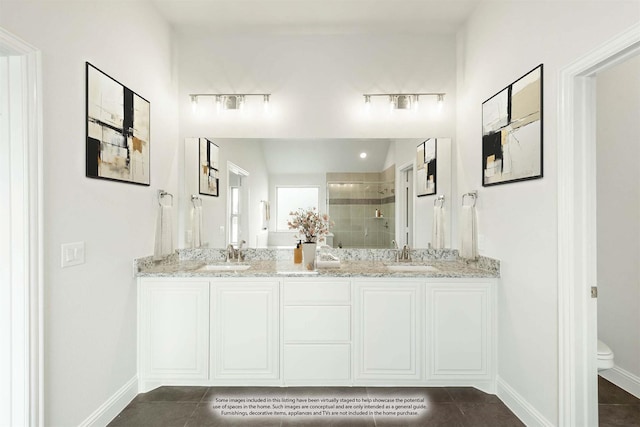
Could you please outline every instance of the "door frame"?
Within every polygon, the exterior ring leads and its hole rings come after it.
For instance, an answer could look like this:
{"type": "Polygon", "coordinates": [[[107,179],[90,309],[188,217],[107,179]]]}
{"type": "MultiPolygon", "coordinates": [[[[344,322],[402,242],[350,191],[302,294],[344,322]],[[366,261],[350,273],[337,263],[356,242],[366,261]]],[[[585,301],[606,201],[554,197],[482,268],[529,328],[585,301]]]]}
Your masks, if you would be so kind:
{"type": "Polygon", "coordinates": [[[11,201],[8,216],[11,231],[9,258],[0,260],[2,270],[6,268],[10,275],[11,312],[9,329],[11,334],[10,347],[11,356],[8,362],[12,374],[10,389],[11,425],[24,425],[34,427],[44,425],[44,408],[43,307],[43,160],[42,92],[41,55],[39,50],[0,27],[0,51],[6,56],[17,59],[8,74],[9,89],[20,94],[11,101],[12,114],[9,126],[10,174],[11,201]]]}
{"type": "MultiPolygon", "coordinates": [[[[244,169],[230,161],[227,161],[227,184],[226,188],[227,196],[227,221],[226,226],[228,230],[226,234],[226,245],[230,244],[231,230],[231,225],[230,221],[231,215],[231,174],[238,175],[247,180],[249,179],[250,173],[244,169]]],[[[250,198],[248,182],[244,182],[244,188],[240,192],[240,197],[246,202],[246,206],[242,206],[241,221],[239,224],[240,229],[244,233],[244,237],[239,237],[239,241],[244,240],[250,243],[250,223],[249,219],[250,211],[250,198]]]]}
{"type": "Polygon", "coordinates": [[[594,172],[596,164],[595,105],[595,74],[618,63],[640,52],[640,24],[636,24],[559,71],[557,148],[558,164],[558,251],[559,391],[559,426],[598,426],[597,367],[597,303],[591,296],[590,287],[597,286],[596,265],[597,254],[596,239],[596,180],[594,172]]]}
{"type": "Polygon", "coordinates": [[[415,197],[414,193],[415,175],[415,165],[413,161],[402,164],[397,167],[396,194],[399,195],[398,200],[396,214],[396,234],[395,239],[399,246],[404,239],[399,237],[403,229],[404,215],[407,214],[405,207],[411,206],[409,214],[410,216],[410,236],[408,245],[413,246],[413,242],[415,241],[415,197]],[[411,190],[410,199],[407,199],[404,189],[404,178],[407,173],[411,173],[411,179],[410,186],[411,190]]]}

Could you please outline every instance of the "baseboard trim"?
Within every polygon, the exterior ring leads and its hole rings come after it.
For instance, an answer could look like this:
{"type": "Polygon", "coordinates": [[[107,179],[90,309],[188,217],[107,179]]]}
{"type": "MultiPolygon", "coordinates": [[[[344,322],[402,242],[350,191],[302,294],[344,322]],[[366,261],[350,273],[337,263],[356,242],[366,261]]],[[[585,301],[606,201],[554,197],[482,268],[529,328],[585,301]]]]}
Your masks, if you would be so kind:
{"type": "Polygon", "coordinates": [[[549,421],[507,383],[499,377],[496,377],[497,395],[508,408],[527,426],[531,427],[535,426],[548,427],[552,427],[555,425],[549,421]]]}
{"type": "Polygon", "coordinates": [[[612,367],[614,368],[598,372],[599,375],[619,387],[631,394],[640,399],[640,377],[617,366],[612,367]]]}
{"type": "Polygon", "coordinates": [[[106,426],[134,399],[138,392],[138,378],[136,374],[105,402],[80,424],[79,427],[102,427],[106,426]]]}

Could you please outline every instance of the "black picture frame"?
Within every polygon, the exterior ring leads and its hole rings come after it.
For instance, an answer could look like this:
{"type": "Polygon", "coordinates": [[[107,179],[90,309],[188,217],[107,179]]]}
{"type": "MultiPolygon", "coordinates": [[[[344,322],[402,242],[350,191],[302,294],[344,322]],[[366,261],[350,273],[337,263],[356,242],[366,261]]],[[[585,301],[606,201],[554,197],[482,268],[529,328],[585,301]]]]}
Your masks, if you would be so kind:
{"type": "Polygon", "coordinates": [[[219,197],[219,146],[212,141],[205,138],[199,138],[199,169],[198,174],[199,190],[199,194],[208,196],[219,197]]]}
{"type": "Polygon", "coordinates": [[[146,186],[150,186],[150,102],[88,62],[86,62],[86,169],[85,173],[86,177],[146,186]]]}
{"type": "Polygon", "coordinates": [[[540,64],[482,103],[482,183],[484,187],[543,178],[543,64],[540,64]]]}
{"type": "Polygon", "coordinates": [[[416,197],[422,197],[437,194],[437,138],[429,138],[417,146],[416,155],[416,197]]]}

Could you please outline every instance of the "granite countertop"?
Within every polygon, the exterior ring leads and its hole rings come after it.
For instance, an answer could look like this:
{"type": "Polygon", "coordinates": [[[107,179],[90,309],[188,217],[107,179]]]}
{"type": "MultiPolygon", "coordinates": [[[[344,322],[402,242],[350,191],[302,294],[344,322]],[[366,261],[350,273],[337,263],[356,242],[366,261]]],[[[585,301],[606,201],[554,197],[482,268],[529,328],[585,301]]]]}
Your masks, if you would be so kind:
{"type": "Polygon", "coordinates": [[[231,266],[238,263],[234,261],[226,263],[221,260],[210,261],[199,259],[176,259],[168,262],[148,263],[138,266],[137,277],[310,277],[380,277],[403,278],[499,278],[499,269],[483,268],[484,264],[477,262],[468,262],[460,259],[450,260],[432,260],[417,262],[398,262],[378,260],[342,260],[339,268],[318,268],[313,271],[306,270],[303,264],[294,264],[292,260],[251,260],[239,263],[251,266],[245,270],[213,271],[198,270],[207,264],[224,265],[231,266]],[[435,271],[392,272],[386,267],[389,265],[426,265],[434,267],[435,271]]]}

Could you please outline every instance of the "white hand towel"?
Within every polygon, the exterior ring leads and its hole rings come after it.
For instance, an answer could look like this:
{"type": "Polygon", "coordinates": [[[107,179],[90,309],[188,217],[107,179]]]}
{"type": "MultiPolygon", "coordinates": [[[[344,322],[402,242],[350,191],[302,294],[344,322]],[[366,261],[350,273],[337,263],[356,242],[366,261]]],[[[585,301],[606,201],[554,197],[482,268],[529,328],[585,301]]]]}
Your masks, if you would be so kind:
{"type": "Polygon", "coordinates": [[[199,248],[202,244],[202,206],[197,206],[192,208],[191,213],[192,240],[192,248],[199,248]]]}
{"type": "Polygon", "coordinates": [[[171,206],[160,206],[158,212],[156,231],[154,253],[154,260],[159,260],[168,255],[172,254],[174,249],[173,244],[172,212],[171,206]]]}
{"type": "Polygon", "coordinates": [[[460,257],[471,260],[475,260],[478,256],[477,249],[477,227],[476,210],[474,206],[466,205],[462,207],[461,213],[460,228],[461,238],[460,257]]]}
{"type": "Polygon", "coordinates": [[[446,244],[445,239],[446,234],[445,213],[445,208],[442,206],[434,206],[433,218],[432,235],[432,247],[435,249],[444,249],[446,244]]]}

